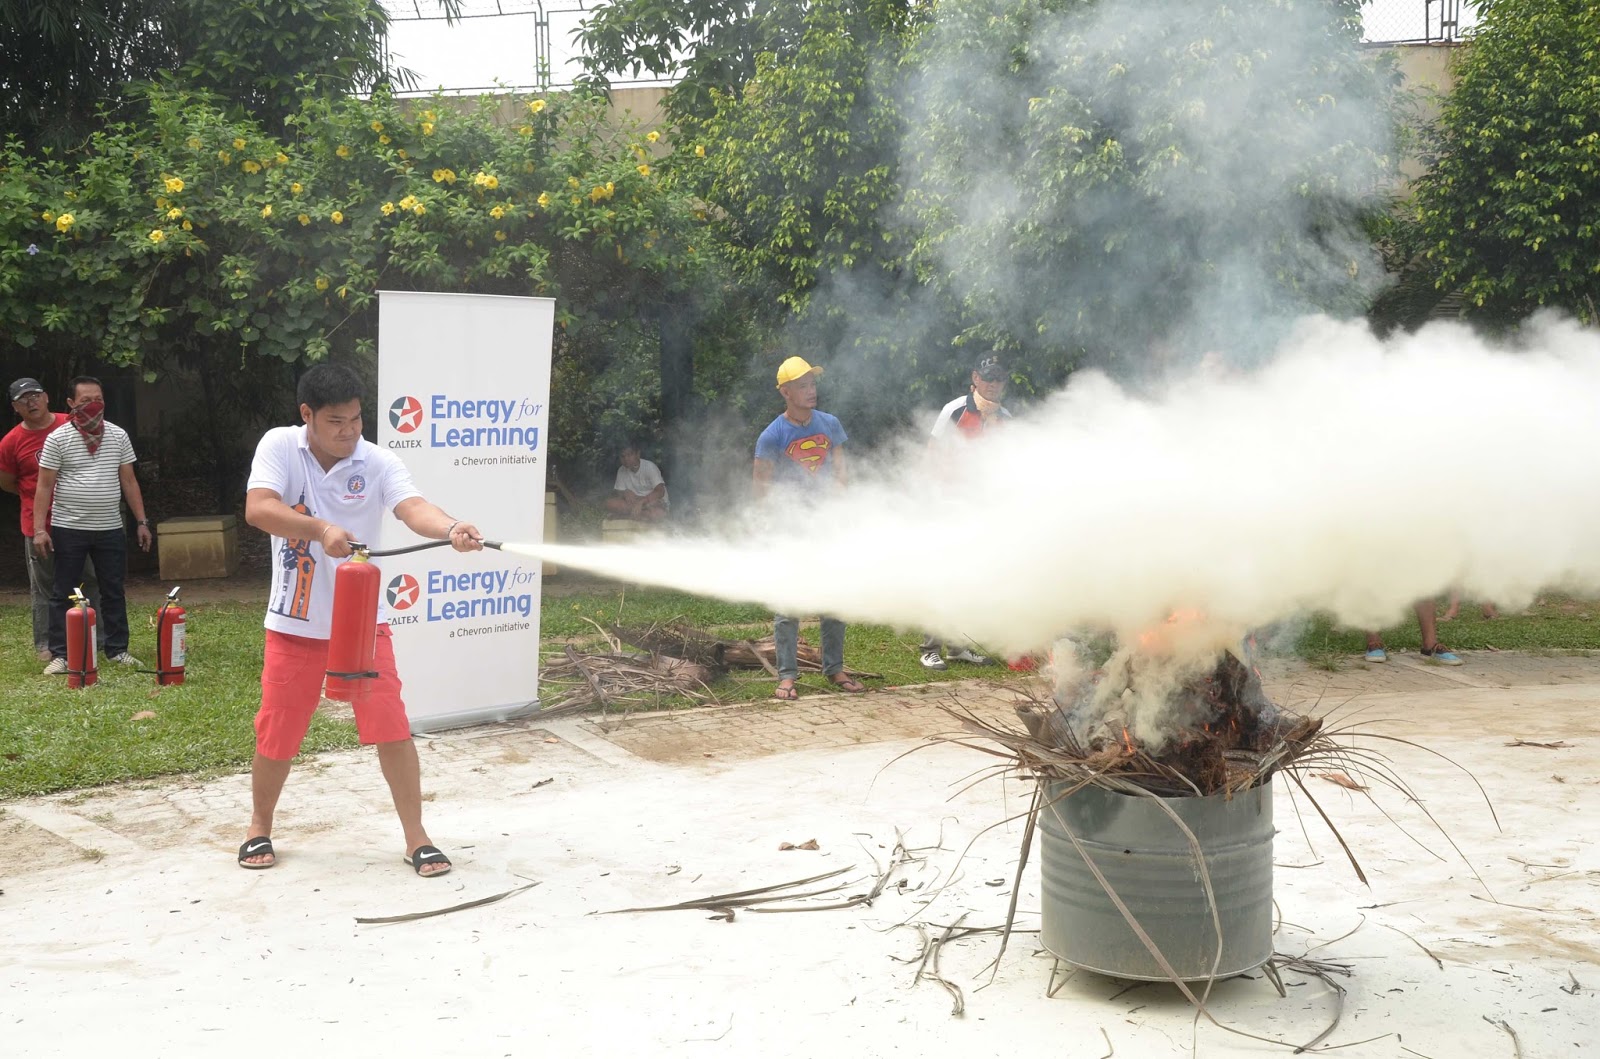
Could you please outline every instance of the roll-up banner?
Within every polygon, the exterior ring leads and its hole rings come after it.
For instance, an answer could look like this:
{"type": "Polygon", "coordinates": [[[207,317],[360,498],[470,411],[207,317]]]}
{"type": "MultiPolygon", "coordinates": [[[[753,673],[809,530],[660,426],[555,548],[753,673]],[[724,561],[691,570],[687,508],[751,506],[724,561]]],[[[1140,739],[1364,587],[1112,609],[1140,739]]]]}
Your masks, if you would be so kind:
{"type": "MultiPolygon", "coordinates": [[[[379,291],[378,444],[402,458],[423,496],[457,518],[473,522],[490,540],[542,541],[554,305],[551,299],[476,295],[379,291]]],[[[380,559],[383,607],[395,638],[397,664],[414,733],[510,718],[537,709],[541,584],[538,563],[491,550],[462,554],[446,547],[380,559]]],[[[396,519],[387,519],[376,548],[388,549],[422,542],[396,519]]]]}

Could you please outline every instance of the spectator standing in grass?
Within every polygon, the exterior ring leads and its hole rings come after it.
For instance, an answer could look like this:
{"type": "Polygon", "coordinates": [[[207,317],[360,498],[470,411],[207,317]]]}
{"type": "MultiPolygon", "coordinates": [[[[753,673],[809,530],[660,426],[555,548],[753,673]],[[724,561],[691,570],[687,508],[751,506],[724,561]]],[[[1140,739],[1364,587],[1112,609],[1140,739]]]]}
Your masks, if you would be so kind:
{"type": "Polygon", "coordinates": [[[100,588],[99,626],[108,660],[133,667],[141,663],[129,653],[130,632],[125,599],[127,536],[121,506],[125,499],[136,520],[136,537],[141,550],[148,552],[154,542],[133,465],[136,459],[128,432],[104,419],[105,404],[102,386],[96,378],[81,376],[71,380],[68,423],[49,433],[38,455],[39,470],[33,508],[33,548],[40,559],[54,555],[55,569],[49,616],[49,647],[52,657],[45,671],[46,675],[67,674],[66,614],[70,593],[79,586],[87,561],[93,561],[100,588]]]}
{"type": "MultiPolygon", "coordinates": [[[[33,643],[39,661],[48,662],[52,659],[49,643],[49,608],[54,580],[54,556],[36,554],[33,544],[34,527],[33,512],[39,468],[38,456],[48,435],[68,420],[66,413],[51,412],[47,393],[36,379],[25,377],[13,381],[8,388],[9,399],[21,422],[0,440],[0,489],[17,494],[20,500],[24,557],[28,572],[32,610],[33,643]]],[[[87,594],[98,609],[98,591],[94,581],[92,563],[86,563],[84,576],[87,594]]]]}
{"type": "MultiPolygon", "coordinates": [[[[817,408],[817,380],[824,371],[796,356],[786,359],[776,372],[777,387],[785,402],[785,410],[766,427],[756,443],[752,485],[758,502],[777,492],[796,519],[804,519],[824,490],[844,487],[848,476],[844,449],[849,438],[837,418],[817,408]]],[[[779,679],[773,697],[783,700],[797,699],[799,621],[794,616],[776,615],[774,619],[775,652],[779,679]]],[[[825,615],[821,619],[821,648],[824,677],[838,690],[850,693],[863,693],[866,687],[844,672],[844,642],[847,623],[825,615]]]]}
{"type": "MultiPolygon", "coordinates": [[[[968,392],[947,403],[936,416],[931,432],[929,447],[935,458],[944,446],[954,441],[979,439],[1011,417],[1011,413],[1002,405],[1007,383],[1007,372],[998,354],[990,353],[979,360],[971,373],[968,392]]],[[[947,668],[943,643],[929,632],[919,648],[922,667],[940,672],[947,668]]],[[[949,660],[980,666],[990,665],[992,660],[965,645],[947,653],[949,660]]]]}
{"type": "MultiPolygon", "coordinates": [[[[1416,602],[1414,609],[1419,622],[1422,642],[1421,655],[1444,666],[1460,666],[1464,662],[1459,656],[1438,642],[1436,623],[1436,603],[1430,598],[1416,602]]],[[[1368,631],[1365,660],[1370,663],[1383,663],[1388,661],[1388,655],[1379,633],[1375,631],[1368,631]]]]}

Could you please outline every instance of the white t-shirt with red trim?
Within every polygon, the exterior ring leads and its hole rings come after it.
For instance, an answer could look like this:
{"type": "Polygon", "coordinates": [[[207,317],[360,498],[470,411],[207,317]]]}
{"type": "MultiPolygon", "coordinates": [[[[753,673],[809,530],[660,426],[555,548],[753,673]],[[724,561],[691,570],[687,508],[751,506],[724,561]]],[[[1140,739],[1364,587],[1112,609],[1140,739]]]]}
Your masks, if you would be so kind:
{"type": "MultiPolygon", "coordinates": [[[[393,454],[361,438],[353,454],[325,472],[311,452],[303,426],[274,428],[261,437],[252,464],[246,489],[271,489],[293,509],[342,527],[367,544],[375,541],[384,516],[404,500],[421,495],[404,464],[393,454]]],[[[273,631],[323,640],[329,637],[335,571],[344,560],[326,556],[319,542],[272,537],[273,582],[264,626],[273,631]]],[[[386,619],[380,602],[379,623],[386,619]]]]}

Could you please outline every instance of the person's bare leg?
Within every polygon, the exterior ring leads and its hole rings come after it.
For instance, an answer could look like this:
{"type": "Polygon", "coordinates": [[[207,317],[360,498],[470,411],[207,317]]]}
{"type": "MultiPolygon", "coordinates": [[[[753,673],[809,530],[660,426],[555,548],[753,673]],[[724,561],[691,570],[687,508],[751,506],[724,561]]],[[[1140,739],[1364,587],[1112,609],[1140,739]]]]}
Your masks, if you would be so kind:
{"type": "MultiPolygon", "coordinates": [[[[377,743],[376,747],[381,769],[390,789],[392,799],[404,832],[407,858],[411,857],[419,846],[432,844],[422,824],[422,798],[420,784],[420,765],[413,740],[408,739],[377,743]]],[[[445,870],[448,866],[425,865],[422,874],[426,876],[445,870]]]]}
{"type": "Polygon", "coordinates": [[[1415,608],[1420,625],[1422,646],[1423,650],[1431,652],[1437,647],[1436,604],[1431,598],[1418,601],[1415,608]]]}
{"type": "MultiPolygon", "coordinates": [[[[281,761],[264,757],[258,752],[253,759],[251,777],[252,803],[252,815],[246,839],[271,836],[275,809],[292,766],[292,760],[281,761]]],[[[244,862],[253,865],[271,865],[276,860],[272,854],[264,853],[244,858],[244,862]]]]}
{"type": "Polygon", "coordinates": [[[1374,631],[1368,631],[1366,635],[1367,650],[1381,649],[1384,645],[1379,633],[1374,631]]]}
{"type": "Polygon", "coordinates": [[[1458,615],[1460,602],[1460,594],[1459,590],[1452,590],[1449,596],[1449,600],[1445,612],[1439,616],[1438,621],[1443,622],[1447,622],[1455,619],[1458,615]]]}
{"type": "Polygon", "coordinates": [[[1495,605],[1491,602],[1486,602],[1481,605],[1481,613],[1483,618],[1492,620],[1500,617],[1499,613],[1495,605]]]}

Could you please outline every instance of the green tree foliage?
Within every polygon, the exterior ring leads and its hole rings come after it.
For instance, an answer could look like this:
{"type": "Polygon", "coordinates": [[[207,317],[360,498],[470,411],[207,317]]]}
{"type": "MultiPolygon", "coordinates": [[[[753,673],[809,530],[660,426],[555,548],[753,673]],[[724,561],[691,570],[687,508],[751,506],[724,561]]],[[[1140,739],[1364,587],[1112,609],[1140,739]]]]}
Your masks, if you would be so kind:
{"type": "MultiPolygon", "coordinates": [[[[365,92],[386,79],[408,86],[412,79],[406,71],[389,70],[384,49],[389,17],[379,0],[189,0],[184,16],[174,27],[183,61],[176,80],[186,87],[212,91],[274,127],[299,108],[302,96],[308,92],[328,96],[365,92]]],[[[444,9],[454,15],[457,6],[453,0],[444,9]]]]}
{"type": "Polygon", "coordinates": [[[788,0],[617,0],[597,7],[580,25],[575,34],[582,48],[579,60],[591,78],[603,83],[617,75],[637,77],[642,74],[678,81],[666,102],[673,116],[706,116],[714,106],[712,92],[734,92],[756,72],[758,55],[789,55],[801,36],[806,5],[788,0]]]}
{"type": "Polygon", "coordinates": [[[148,94],[148,119],[108,125],[67,156],[35,157],[13,141],[0,152],[0,341],[45,360],[91,351],[106,362],[157,371],[178,363],[193,369],[342,357],[370,358],[375,348],[377,288],[548,295],[559,299],[556,361],[558,457],[580,462],[595,456],[610,418],[625,417],[630,431],[650,428],[659,381],[653,371],[650,309],[696,282],[705,256],[691,202],[656,174],[643,131],[615,126],[603,98],[581,95],[513,100],[517,116],[505,124],[496,99],[455,110],[444,99],[405,108],[381,93],[371,100],[309,98],[281,136],[203,96],[157,89],[148,94]]]}
{"type": "Polygon", "coordinates": [[[1456,86],[1446,101],[1432,140],[1437,159],[1416,188],[1416,239],[1441,290],[1460,289],[1471,304],[1503,318],[1515,318],[1542,306],[1562,307],[1592,321],[1600,320],[1600,72],[1600,7],[1589,0],[1494,0],[1458,63],[1456,86]]]}
{"type": "Polygon", "coordinates": [[[28,143],[63,144],[86,131],[100,106],[117,103],[121,84],[150,78],[180,61],[174,33],[181,4],[176,0],[0,0],[0,127],[28,143]]]}
{"type": "Polygon", "coordinates": [[[696,190],[718,209],[725,222],[720,229],[741,277],[771,287],[778,302],[793,312],[803,310],[820,274],[895,264],[881,220],[883,210],[898,197],[894,166],[901,136],[900,108],[893,94],[906,27],[904,4],[820,0],[807,6],[803,31],[792,55],[760,54],[753,75],[734,90],[712,92],[713,108],[705,118],[682,121],[685,140],[713,153],[713,164],[689,170],[702,178],[696,190]]]}
{"type": "MultiPolygon", "coordinates": [[[[0,0],[0,127],[25,143],[60,147],[76,142],[93,130],[102,108],[115,115],[129,99],[129,87],[182,69],[182,85],[208,89],[273,123],[295,110],[303,87],[330,94],[363,91],[384,80],[410,85],[408,71],[387,69],[383,42],[389,19],[377,0],[0,0]]],[[[459,13],[459,0],[439,0],[438,6],[449,18],[459,13]]]]}
{"type": "Polygon", "coordinates": [[[1269,0],[1202,0],[1192,3],[1115,4],[1068,0],[947,0],[913,55],[918,67],[906,183],[924,232],[914,257],[922,274],[960,305],[968,341],[1008,349],[1034,380],[1052,384],[1084,358],[1113,363],[1167,346],[1239,348],[1271,336],[1271,322],[1311,309],[1361,312],[1380,271],[1358,223],[1390,165],[1386,84],[1359,46],[1351,2],[1293,5],[1269,0]]]}

